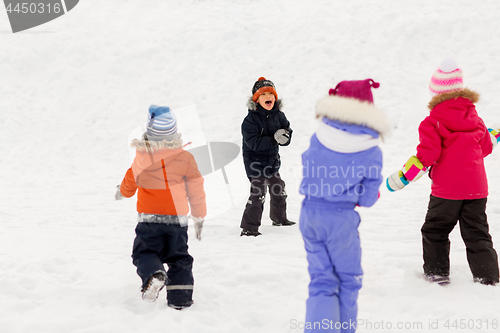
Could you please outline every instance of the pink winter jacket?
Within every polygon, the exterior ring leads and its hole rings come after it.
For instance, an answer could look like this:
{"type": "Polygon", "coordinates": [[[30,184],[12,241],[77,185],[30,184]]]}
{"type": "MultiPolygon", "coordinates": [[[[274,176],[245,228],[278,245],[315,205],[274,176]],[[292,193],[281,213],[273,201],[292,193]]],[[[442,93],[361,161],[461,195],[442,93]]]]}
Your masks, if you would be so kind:
{"type": "Polygon", "coordinates": [[[474,105],[479,99],[479,95],[467,88],[459,91],[437,95],[429,102],[430,115],[421,122],[419,129],[420,143],[417,148],[417,157],[425,167],[431,167],[429,176],[432,180],[432,195],[440,198],[456,200],[485,198],[488,194],[488,184],[483,159],[492,152],[492,141],[483,120],[478,116],[474,105]]]}

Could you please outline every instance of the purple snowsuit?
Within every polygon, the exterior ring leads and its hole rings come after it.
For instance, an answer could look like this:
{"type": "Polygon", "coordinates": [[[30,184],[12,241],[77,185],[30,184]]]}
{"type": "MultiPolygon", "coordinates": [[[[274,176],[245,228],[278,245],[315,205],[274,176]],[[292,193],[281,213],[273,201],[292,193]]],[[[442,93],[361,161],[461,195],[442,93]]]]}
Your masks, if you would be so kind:
{"type": "Polygon", "coordinates": [[[356,205],[370,207],[377,201],[381,182],[382,152],[377,145],[379,134],[374,130],[364,126],[344,123],[323,118],[322,126],[327,125],[341,137],[352,138],[364,138],[373,141],[371,147],[361,144],[357,148],[355,143],[341,152],[335,151],[335,140],[331,139],[333,146],[327,147],[321,143],[329,139],[324,137],[322,142],[318,139],[319,134],[314,134],[311,139],[309,149],[302,154],[303,177],[299,192],[305,196],[302,205],[300,220],[300,229],[304,240],[309,266],[310,281],[306,315],[305,332],[355,332],[356,326],[358,292],[362,285],[361,251],[359,235],[357,229],[360,222],[360,216],[355,210],[356,205]]]}

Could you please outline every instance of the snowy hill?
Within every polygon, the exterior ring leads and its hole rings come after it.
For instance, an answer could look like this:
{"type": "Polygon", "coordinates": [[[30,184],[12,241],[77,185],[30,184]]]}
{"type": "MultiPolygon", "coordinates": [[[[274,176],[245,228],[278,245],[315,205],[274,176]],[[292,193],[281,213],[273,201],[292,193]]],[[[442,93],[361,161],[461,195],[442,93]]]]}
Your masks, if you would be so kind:
{"type": "MultiPolygon", "coordinates": [[[[283,1],[214,1],[192,0],[108,1],[84,0],[65,16],[24,32],[12,34],[6,12],[0,10],[0,138],[1,146],[0,239],[0,328],[7,333],[130,332],[302,332],[309,279],[303,244],[298,227],[273,227],[265,214],[260,238],[239,238],[239,226],[248,184],[244,176],[232,178],[235,205],[207,220],[201,243],[189,232],[195,279],[194,306],[181,312],[168,308],[162,300],[150,305],[140,300],[140,280],[130,259],[136,222],[135,199],[114,202],[114,191],[130,165],[128,135],[145,121],[150,103],[180,108],[195,105],[205,140],[241,143],[240,127],[253,83],[262,75],[274,82],[294,132],[293,143],[281,150],[283,165],[281,173],[287,185],[289,218],[298,221],[302,197],[297,193],[301,175],[300,158],[316,128],[314,104],[341,80],[372,78],[382,85],[374,93],[375,104],[387,113],[394,129],[383,145],[385,177],[399,168],[416,151],[418,123],[427,115],[428,81],[444,56],[454,56],[464,71],[466,85],[482,94],[476,109],[488,125],[500,123],[499,96],[500,4],[497,0],[387,1],[353,0],[283,1]]],[[[451,285],[445,288],[429,284],[418,278],[422,263],[420,230],[427,208],[431,182],[426,178],[394,194],[382,188],[380,201],[371,209],[360,209],[364,280],[359,299],[359,332],[492,332],[500,319],[500,289],[473,284],[458,228],[451,234],[451,285]]],[[[500,247],[500,154],[497,150],[485,160],[490,186],[487,212],[494,243],[500,247]]],[[[240,154],[230,170],[244,170],[240,154]]],[[[227,188],[222,187],[209,195],[227,195],[227,188]]],[[[185,133],[197,134],[183,123],[185,133]]]]}

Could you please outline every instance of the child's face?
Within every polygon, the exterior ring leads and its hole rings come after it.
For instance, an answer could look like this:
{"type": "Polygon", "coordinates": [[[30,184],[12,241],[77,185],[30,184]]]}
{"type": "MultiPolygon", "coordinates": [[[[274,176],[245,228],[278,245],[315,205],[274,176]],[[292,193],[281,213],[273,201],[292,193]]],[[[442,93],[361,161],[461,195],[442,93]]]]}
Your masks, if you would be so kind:
{"type": "Polygon", "coordinates": [[[261,94],[257,100],[257,103],[267,110],[271,110],[274,106],[276,99],[274,94],[270,92],[263,92],[265,93],[261,94]]]}

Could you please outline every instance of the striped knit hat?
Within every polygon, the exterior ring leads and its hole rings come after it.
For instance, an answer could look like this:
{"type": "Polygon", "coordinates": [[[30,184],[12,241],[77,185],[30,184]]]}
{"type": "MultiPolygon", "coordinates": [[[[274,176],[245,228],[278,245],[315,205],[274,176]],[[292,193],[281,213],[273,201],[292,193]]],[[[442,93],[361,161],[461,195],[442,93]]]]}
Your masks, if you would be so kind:
{"type": "Polygon", "coordinates": [[[442,61],[440,66],[434,73],[429,84],[429,88],[432,96],[435,96],[439,94],[451,92],[460,90],[464,89],[463,78],[463,73],[462,69],[458,68],[457,62],[451,58],[447,58],[442,61]]]}
{"type": "Polygon", "coordinates": [[[260,77],[255,83],[252,90],[252,95],[253,93],[252,99],[255,103],[257,101],[260,96],[261,95],[266,92],[270,92],[274,94],[274,95],[277,101],[278,97],[278,96],[273,82],[263,77],[260,77]]]}
{"type": "Polygon", "coordinates": [[[147,135],[154,136],[166,136],[174,134],[177,132],[177,121],[175,116],[169,107],[163,107],[155,105],[151,105],[149,109],[148,118],[147,135]]]}

